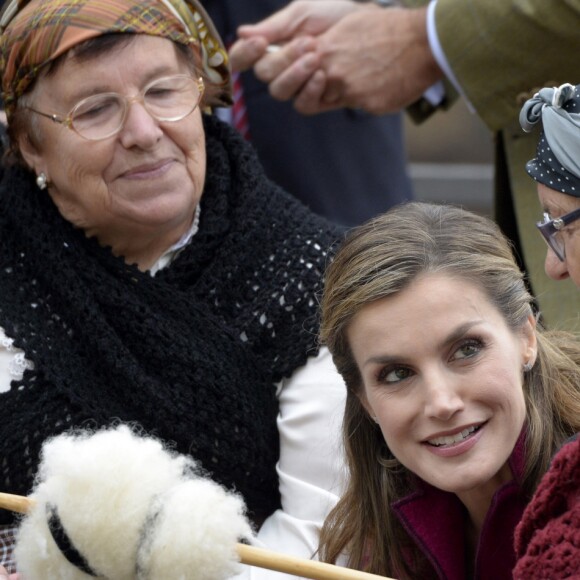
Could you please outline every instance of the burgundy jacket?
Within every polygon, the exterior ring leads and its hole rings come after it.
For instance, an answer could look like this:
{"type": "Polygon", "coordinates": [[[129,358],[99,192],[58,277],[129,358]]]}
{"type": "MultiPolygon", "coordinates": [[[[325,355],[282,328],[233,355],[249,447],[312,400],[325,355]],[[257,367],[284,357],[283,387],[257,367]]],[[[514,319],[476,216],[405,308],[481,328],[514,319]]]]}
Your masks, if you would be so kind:
{"type": "MultiPolygon", "coordinates": [[[[422,483],[421,489],[394,503],[392,508],[410,536],[432,565],[435,576],[443,580],[468,580],[468,573],[465,563],[465,531],[466,509],[454,493],[442,491],[432,486],[422,483]]],[[[473,568],[473,580],[511,580],[512,573],[516,560],[514,547],[514,531],[528,503],[516,479],[523,473],[524,463],[524,437],[522,433],[509,460],[510,467],[516,478],[502,486],[494,495],[483,525],[477,548],[476,558],[473,568]]]]}

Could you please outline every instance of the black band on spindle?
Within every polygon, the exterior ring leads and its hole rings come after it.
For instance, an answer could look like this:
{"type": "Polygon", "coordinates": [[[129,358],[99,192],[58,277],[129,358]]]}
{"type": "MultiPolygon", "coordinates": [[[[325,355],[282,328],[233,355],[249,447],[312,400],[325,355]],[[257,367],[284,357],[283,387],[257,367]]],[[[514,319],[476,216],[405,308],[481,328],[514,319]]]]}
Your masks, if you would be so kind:
{"type": "Polygon", "coordinates": [[[72,542],[65,530],[55,507],[47,504],[48,528],[57,546],[65,558],[74,566],[89,575],[95,577],[100,576],[94,572],[83,555],[77,549],[72,542]]]}

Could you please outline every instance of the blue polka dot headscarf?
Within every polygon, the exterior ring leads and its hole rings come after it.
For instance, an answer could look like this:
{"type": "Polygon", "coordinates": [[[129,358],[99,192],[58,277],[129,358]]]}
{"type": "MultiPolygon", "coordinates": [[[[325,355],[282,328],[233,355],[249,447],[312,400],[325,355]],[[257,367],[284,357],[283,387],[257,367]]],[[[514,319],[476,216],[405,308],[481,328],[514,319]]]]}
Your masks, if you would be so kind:
{"type": "Polygon", "coordinates": [[[525,132],[529,132],[541,119],[542,130],[535,158],[527,163],[526,170],[533,179],[556,191],[580,198],[580,85],[563,84],[558,88],[543,88],[525,103],[520,113],[520,123],[525,132]]]}

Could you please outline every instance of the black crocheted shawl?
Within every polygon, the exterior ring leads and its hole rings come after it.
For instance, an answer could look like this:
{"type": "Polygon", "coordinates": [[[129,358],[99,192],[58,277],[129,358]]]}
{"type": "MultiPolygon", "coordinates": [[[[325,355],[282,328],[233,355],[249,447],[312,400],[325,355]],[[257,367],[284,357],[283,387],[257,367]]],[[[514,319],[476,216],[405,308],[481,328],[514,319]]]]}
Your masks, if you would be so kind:
{"type": "MultiPolygon", "coordinates": [[[[119,421],[135,423],[174,446],[179,452],[191,454],[217,481],[240,492],[255,517],[267,515],[280,505],[275,466],[279,453],[275,384],[317,354],[317,299],[329,249],[338,236],[335,228],[303,207],[265,177],[251,148],[220,121],[206,116],[207,170],[198,234],[172,264],[153,277],[127,264],[62,218],[46,193],[37,189],[32,175],[20,168],[6,171],[0,190],[0,325],[35,365],[0,398],[0,490],[24,495],[30,490],[41,444],[47,438],[71,427],[100,426],[119,421]]],[[[8,512],[0,511],[0,523],[8,523],[8,512]]]]}

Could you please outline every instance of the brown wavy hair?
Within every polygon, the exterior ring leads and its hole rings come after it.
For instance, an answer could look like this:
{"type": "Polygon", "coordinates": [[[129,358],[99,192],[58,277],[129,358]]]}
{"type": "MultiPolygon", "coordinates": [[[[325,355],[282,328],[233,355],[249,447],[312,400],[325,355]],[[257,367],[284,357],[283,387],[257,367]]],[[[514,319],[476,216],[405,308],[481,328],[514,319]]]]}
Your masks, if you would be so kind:
{"type": "MultiPolygon", "coordinates": [[[[402,291],[423,273],[448,273],[477,285],[502,315],[510,330],[519,331],[532,312],[533,301],[512,253],[512,248],[497,226],[489,219],[455,207],[414,202],[399,206],[350,232],[327,272],[322,304],[321,342],[329,347],[335,363],[347,386],[347,397],[343,429],[343,438],[349,475],[346,492],[325,522],[321,536],[319,553],[322,560],[335,563],[339,556],[346,555],[349,567],[401,578],[427,578],[429,567],[391,511],[390,504],[411,492],[413,475],[393,458],[376,423],[369,417],[359,398],[362,380],[347,340],[347,330],[352,319],[365,305],[402,291]]],[[[548,467],[551,456],[568,437],[580,430],[580,341],[571,333],[543,330],[539,324],[536,329],[538,354],[533,368],[524,375],[524,390],[527,410],[526,465],[521,483],[529,498],[548,467]]]]}

